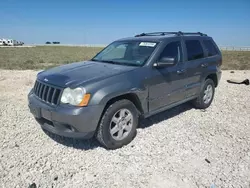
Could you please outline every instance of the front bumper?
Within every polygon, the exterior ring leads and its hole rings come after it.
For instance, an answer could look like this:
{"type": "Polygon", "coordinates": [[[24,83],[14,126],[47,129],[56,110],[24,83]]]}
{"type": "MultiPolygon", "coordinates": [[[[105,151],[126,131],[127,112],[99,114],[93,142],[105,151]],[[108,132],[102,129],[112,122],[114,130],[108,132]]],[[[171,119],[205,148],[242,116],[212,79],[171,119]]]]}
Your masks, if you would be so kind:
{"type": "Polygon", "coordinates": [[[64,105],[53,106],[42,101],[35,96],[31,90],[28,96],[28,100],[29,104],[28,105],[31,112],[34,116],[37,121],[41,126],[44,129],[55,134],[67,137],[88,139],[94,135],[96,129],[104,107],[98,105],[94,106],[82,107],[76,107],[64,105]]]}

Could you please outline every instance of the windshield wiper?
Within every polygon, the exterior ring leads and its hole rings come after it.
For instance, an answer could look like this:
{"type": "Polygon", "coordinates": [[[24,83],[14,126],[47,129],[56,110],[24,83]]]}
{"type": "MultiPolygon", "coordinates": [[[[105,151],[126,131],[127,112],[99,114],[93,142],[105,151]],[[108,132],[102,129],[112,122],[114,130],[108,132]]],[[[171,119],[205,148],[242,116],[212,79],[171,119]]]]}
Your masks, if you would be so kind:
{"type": "Polygon", "coordinates": [[[119,63],[119,65],[133,66],[137,66],[137,67],[142,65],[131,63],[119,63]]]}
{"type": "Polygon", "coordinates": [[[119,62],[110,60],[101,60],[93,59],[90,61],[94,61],[107,63],[120,65],[133,66],[140,66],[142,65],[136,64],[123,62],[119,62]]]}
{"type": "Polygon", "coordinates": [[[114,64],[118,64],[120,63],[110,60],[101,60],[101,62],[109,63],[114,64]]]}
{"type": "Polygon", "coordinates": [[[97,61],[101,62],[113,64],[118,64],[120,63],[110,60],[103,60],[91,59],[91,61],[95,61],[99,62],[97,61]]]}

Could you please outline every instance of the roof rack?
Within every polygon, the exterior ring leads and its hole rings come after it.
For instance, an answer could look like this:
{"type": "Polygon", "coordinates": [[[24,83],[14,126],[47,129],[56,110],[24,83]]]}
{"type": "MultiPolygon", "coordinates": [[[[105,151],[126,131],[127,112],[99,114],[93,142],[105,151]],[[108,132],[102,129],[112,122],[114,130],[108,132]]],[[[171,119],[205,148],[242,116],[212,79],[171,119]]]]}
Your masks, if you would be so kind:
{"type": "Polygon", "coordinates": [[[177,32],[157,32],[147,33],[143,33],[135,35],[135,37],[148,36],[159,36],[172,35],[170,34],[179,36],[190,35],[197,35],[202,36],[206,36],[208,35],[200,32],[183,32],[179,31],[177,32]]]}

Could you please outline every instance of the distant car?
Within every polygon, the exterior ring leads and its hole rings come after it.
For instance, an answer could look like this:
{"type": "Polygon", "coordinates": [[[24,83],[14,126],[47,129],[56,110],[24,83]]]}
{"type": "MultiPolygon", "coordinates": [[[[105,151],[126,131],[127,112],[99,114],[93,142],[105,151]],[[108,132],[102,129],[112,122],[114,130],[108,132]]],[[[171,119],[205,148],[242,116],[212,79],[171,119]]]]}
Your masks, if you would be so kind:
{"type": "Polygon", "coordinates": [[[20,41],[17,41],[17,46],[22,46],[24,43],[20,41]]]}
{"type": "Polygon", "coordinates": [[[166,32],[157,32],[155,33],[143,33],[130,38],[121,39],[113,42],[105,48],[89,61],[79,62],[65,65],[57,67],[38,73],[34,87],[28,95],[29,107],[31,111],[44,130],[63,136],[77,138],[90,138],[95,136],[100,143],[105,147],[111,149],[116,149],[131,142],[135,136],[139,116],[148,117],[191,100],[195,107],[202,109],[208,108],[213,100],[216,86],[217,87],[221,77],[222,55],[213,39],[205,34],[201,33],[166,32]]]}

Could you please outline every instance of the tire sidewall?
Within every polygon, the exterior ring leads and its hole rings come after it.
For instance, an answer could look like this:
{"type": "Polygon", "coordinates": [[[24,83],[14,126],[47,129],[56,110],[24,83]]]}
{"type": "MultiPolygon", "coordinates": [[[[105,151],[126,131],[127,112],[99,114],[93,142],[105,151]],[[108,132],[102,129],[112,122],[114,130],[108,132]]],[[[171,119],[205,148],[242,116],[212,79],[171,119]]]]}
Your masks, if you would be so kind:
{"type": "Polygon", "coordinates": [[[103,123],[103,130],[102,128],[103,134],[103,139],[106,144],[110,149],[115,148],[113,149],[121,147],[124,145],[126,145],[131,142],[136,135],[136,130],[138,123],[138,113],[136,108],[133,103],[127,100],[123,100],[125,101],[120,101],[113,104],[111,108],[109,110],[106,116],[104,116],[103,123]],[[113,116],[116,112],[120,110],[121,109],[128,109],[131,113],[133,117],[133,121],[132,128],[128,136],[122,140],[115,140],[111,135],[109,130],[110,128],[110,123],[113,116]]]}
{"type": "Polygon", "coordinates": [[[200,98],[202,106],[205,108],[209,107],[211,104],[214,98],[215,91],[215,87],[214,83],[211,79],[207,79],[204,84],[203,88],[200,94],[200,98]],[[212,92],[212,97],[209,103],[205,103],[203,99],[204,95],[204,92],[208,85],[211,85],[212,86],[213,94],[212,92]]]}

